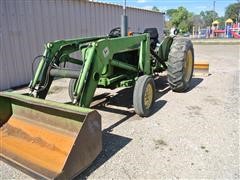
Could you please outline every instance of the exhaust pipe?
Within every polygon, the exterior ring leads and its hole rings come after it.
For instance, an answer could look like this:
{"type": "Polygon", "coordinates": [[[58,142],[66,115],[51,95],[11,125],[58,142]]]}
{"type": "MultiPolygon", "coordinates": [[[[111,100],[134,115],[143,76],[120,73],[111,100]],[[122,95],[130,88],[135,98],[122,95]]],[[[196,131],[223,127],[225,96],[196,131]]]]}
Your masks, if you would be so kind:
{"type": "Polygon", "coordinates": [[[121,17],[121,36],[123,37],[128,35],[128,18],[126,14],[126,0],[124,0],[123,9],[123,15],[121,17]]]}

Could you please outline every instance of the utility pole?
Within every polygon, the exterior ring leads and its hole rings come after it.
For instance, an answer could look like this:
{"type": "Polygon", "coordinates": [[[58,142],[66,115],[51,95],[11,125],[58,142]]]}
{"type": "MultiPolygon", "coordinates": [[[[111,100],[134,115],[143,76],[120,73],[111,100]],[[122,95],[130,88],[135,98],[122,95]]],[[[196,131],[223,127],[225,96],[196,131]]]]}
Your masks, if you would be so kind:
{"type": "Polygon", "coordinates": [[[214,0],[213,3],[213,11],[215,11],[216,4],[216,0],[214,0]]]}
{"type": "Polygon", "coordinates": [[[216,18],[215,15],[216,10],[215,12],[216,6],[216,0],[214,0],[213,3],[213,22],[216,18]]]}

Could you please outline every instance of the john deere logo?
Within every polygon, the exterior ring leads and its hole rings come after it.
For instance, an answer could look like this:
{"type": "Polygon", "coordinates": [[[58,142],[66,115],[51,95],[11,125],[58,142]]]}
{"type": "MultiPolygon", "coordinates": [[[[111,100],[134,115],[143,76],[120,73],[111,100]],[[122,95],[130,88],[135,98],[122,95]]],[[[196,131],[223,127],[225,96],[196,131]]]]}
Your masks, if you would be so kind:
{"type": "Polygon", "coordinates": [[[106,46],[103,50],[103,56],[106,58],[109,54],[109,48],[107,47],[106,46]]]}

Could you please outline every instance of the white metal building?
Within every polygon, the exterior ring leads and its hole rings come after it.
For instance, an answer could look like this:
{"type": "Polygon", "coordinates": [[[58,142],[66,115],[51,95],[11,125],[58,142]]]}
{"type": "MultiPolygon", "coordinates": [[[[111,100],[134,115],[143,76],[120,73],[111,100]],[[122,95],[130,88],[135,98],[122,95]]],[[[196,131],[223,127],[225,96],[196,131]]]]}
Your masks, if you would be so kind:
{"type": "MultiPolygon", "coordinates": [[[[0,90],[2,90],[18,86],[29,83],[32,77],[31,69],[31,65],[34,57],[43,53],[43,46],[45,42],[61,39],[67,39],[82,36],[105,35],[113,28],[120,26],[121,22],[122,6],[118,5],[95,2],[91,2],[84,0],[0,0],[0,85],[0,90]]],[[[129,20],[129,30],[141,32],[147,27],[154,27],[158,28],[160,36],[163,34],[164,16],[162,13],[136,8],[129,7],[127,9],[127,13],[129,20]]]]}

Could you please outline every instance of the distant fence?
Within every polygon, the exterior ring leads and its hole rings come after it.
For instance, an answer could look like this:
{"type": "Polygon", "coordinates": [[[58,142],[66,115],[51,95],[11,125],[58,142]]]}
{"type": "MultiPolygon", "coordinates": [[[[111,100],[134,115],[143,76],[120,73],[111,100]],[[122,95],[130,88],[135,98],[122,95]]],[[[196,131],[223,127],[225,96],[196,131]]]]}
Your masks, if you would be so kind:
{"type": "MultiPolygon", "coordinates": [[[[89,2],[84,0],[0,0],[0,85],[0,90],[2,90],[28,83],[32,79],[31,68],[31,64],[34,57],[42,53],[44,43],[58,39],[62,39],[75,38],[81,36],[103,35],[109,33],[110,30],[115,27],[120,26],[120,16],[122,13],[122,7],[117,5],[93,2],[89,2]]],[[[161,13],[135,8],[127,8],[127,14],[129,17],[129,31],[142,31],[147,27],[157,27],[161,36],[163,32],[164,20],[164,15],[161,13]]]]}

